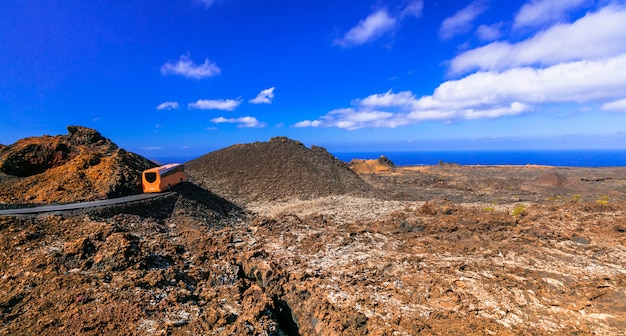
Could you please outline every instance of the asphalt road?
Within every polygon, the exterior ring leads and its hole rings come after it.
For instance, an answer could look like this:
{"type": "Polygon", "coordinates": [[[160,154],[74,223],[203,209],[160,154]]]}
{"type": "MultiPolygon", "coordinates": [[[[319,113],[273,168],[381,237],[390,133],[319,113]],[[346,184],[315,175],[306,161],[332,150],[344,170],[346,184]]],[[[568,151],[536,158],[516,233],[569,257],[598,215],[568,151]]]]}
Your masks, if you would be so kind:
{"type": "Polygon", "coordinates": [[[59,212],[89,208],[95,208],[112,205],[127,203],[165,196],[172,194],[174,192],[166,192],[162,193],[149,193],[104,200],[68,204],[43,206],[28,208],[0,210],[0,216],[5,215],[15,215],[34,214],[55,212],[59,212]]]}

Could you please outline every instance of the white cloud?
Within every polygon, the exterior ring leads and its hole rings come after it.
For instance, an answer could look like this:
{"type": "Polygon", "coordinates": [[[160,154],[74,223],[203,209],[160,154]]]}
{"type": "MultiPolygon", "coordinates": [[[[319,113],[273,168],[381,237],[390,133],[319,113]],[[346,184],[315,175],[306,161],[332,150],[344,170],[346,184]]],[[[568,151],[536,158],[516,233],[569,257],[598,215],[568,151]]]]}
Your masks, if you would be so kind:
{"type": "Polygon", "coordinates": [[[257,104],[271,104],[274,97],[274,93],[273,92],[275,88],[276,87],[272,87],[267,89],[263,90],[258,94],[256,98],[249,100],[250,103],[257,104]]]}
{"type": "Polygon", "coordinates": [[[422,16],[423,10],[423,0],[413,0],[400,10],[390,14],[387,9],[380,9],[372,13],[364,19],[360,21],[340,38],[333,40],[334,44],[344,47],[349,47],[361,45],[375,40],[383,36],[388,33],[392,32],[397,28],[400,21],[407,17],[414,17],[418,18],[422,16]]]}
{"type": "Polygon", "coordinates": [[[193,103],[189,103],[187,107],[190,109],[219,110],[232,111],[236,109],[240,105],[242,101],[240,100],[224,99],[226,100],[205,100],[201,99],[193,103]]]}
{"type": "Polygon", "coordinates": [[[396,107],[409,106],[415,100],[415,96],[411,92],[407,91],[395,94],[390,91],[383,94],[377,94],[371,95],[363,99],[358,99],[352,102],[353,105],[357,105],[367,107],[385,107],[383,108],[396,107]]]}
{"type": "Polygon", "coordinates": [[[188,55],[181,55],[177,62],[168,62],[161,67],[161,74],[166,75],[172,74],[181,75],[188,78],[200,79],[215,76],[221,73],[221,69],[215,64],[206,59],[203,64],[197,65],[190,59],[188,55]]]}
{"type": "Polygon", "coordinates": [[[346,108],[344,109],[339,109],[329,112],[324,118],[324,123],[334,123],[337,127],[352,130],[367,127],[388,127],[393,128],[402,124],[402,122],[398,122],[397,118],[394,118],[394,113],[381,111],[360,110],[356,110],[353,108],[346,108]]]}
{"type": "Polygon", "coordinates": [[[517,66],[540,65],[545,66],[565,62],[581,60],[597,60],[621,54],[626,52],[626,8],[613,6],[608,6],[597,12],[588,14],[571,24],[559,24],[539,33],[527,40],[514,44],[506,42],[495,42],[482,47],[464,52],[453,59],[450,63],[450,74],[456,74],[463,73],[477,69],[482,70],[502,70],[517,66]]]}
{"type": "MultiPolygon", "coordinates": [[[[552,104],[600,104],[605,111],[626,111],[626,101],[624,94],[626,83],[626,6],[610,5],[588,14],[572,23],[560,23],[548,28],[521,42],[495,42],[482,47],[464,52],[450,62],[450,73],[456,75],[478,71],[440,84],[431,95],[418,97],[410,91],[394,93],[390,91],[353,100],[350,107],[332,110],[316,119],[297,122],[294,127],[336,127],[346,129],[373,128],[380,127],[390,128],[428,121],[450,122],[464,120],[495,118],[543,110],[552,104]]],[[[473,19],[484,10],[484,2],[475,2],[442,24],[442,37],[453,36],[465,25],[471,26],[473,19]]],[[[485,26],[477,31],[477,36],[487,39],[497,38],[502,28],[502,23],[490,26],[485,26]]],[[[537,5],[544,2],[537,1],[531,4],[537,5]]]]}
{"type": "Polygon", "coordinates": [[[397,19],[390,16],[386,10],[382,9],[371,14],[365,19],[360,21],[356,26],[352,28],[340,39],[335,40],[335,44],[345,47],[360,45],[374,40],[392,30],[397,23],[397,19]]]}
{"type": "Polygon", "coordinates": [[[566,0],[562,1],[548,0],[535,0],[523,5],[519,12],[517,14],[514,21],[514,28],[542,25],[548,23],[553,23],[563,19],[568,11],[581,7],[593,1],[587,0],[566,0]]]}
{"type": "Polygon", "coordinates": [[[502,32],[503,24],[502,22],[490,25],[481,25],[476,29],[476,34],[481,40],[486,41],[493,41],[498,39],[502,36],[502,32]]]}
{"type": "Polygon", "coordinates": [[[487,8],[483,0],[478,0],[471,3],[471,4],[455,13],[454,15],[445,19],[442,23],[440,28],[439,35],[442,39],[446,40],[460,34],[465,33],[472,27],[472,23],[478,16],[484,12],[487,8]]]}
{"type": "Polygon", "coordinates": [[[489,72],[480,72],[455,81],[449,81],[443,84],[435,90],[435,96],[444,97],[448,100],[460,101],[479,98],[484,101],[490,102],[496,99],[506,99],[512,97],[518,97],[532,103],[553,102],[583,102],[622,96],[626,85],[626,53],[620,56],[598,61],[581,61],[562,63],[544,69],[524,68],[514,68],[501,73],[489,72]]]}
{"type": "Polygon", "coordinates": [[[321,126],[322,122],[319,120],[313,120],[315,121],[307,120],[303,120],[305,121],[296,122],[298,123],[294,124],[294,127],[300,128],[309,127],[317,127],[321,126]]]}
{"type": "Polygon", "coordinates": [[[254,117],[246,116],[247,117],[233,118],[228,118],[220,117],[212,119],[211,122],[216,123],[236,123],[238,127],[253,128],[259,128],[264,127],[267,125],[261,122],[254,117]]]}
{"type": "Polygon", "coordinates": [[[510,69],[503,72],[479,72],[460,79],[444,82],[431,95],[418,98],[410,91],[395,93],[389,91],[382,94],[375,94],[352,102],[353,107],[334,110],[316,120],[306,120],[293,125],[297,127],[335,127],[349,129],[372,127],[394,127],[413,124],[428,120],[443,121],[468,120],[483,118],[494,118],[518,114],[532,111],[547,103],[579,103],[612,101],[602,107],[607,110],[619,109],[626,103],[623,99],[626,82],[626,54],[612,58],[598,61],[581,61],[564,63],[541,69],[527,67],[510,69]]]}
{"type": "Polygon", "coordinates": [[[155,108],[158,110],[163,110],[167,109],[167,110],[180,108],[178,102],[174,102],[168,101],[162,103],[155,108]]]}
{"type": "Polygon", "coordinates": [[[409,16],[418,17],[418,18],[422,16],[424,4],[422,0],[417,0],[408,4],[404,9],[401,14],[401,17],[409,16]]]}
{"type": "Polygon", "coordinates": [[[138,149],[143,150],[147,150],[151,151],[154,150],[159,150],[163,149],[163,147],[153,146],[149,146],[147,147],[141,147],[138,149]]]}
{"type": "Polygon", "coordinates": [[[622,100],[618,100],[606,103],[602,105],[601,110],[605,111],[626,112],[626,99],[620,99],[622,100]]]}

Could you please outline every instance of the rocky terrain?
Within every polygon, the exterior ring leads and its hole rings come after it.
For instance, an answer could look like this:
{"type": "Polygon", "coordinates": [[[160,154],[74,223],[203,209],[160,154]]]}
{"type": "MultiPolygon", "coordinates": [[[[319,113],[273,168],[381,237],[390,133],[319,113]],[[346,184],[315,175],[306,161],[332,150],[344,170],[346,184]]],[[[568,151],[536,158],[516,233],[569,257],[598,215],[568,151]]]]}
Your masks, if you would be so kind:
{"type": "Polygon", "coordinates": [[[190,181],[177,189],[177,193],[154,200],[110,208],[35,217],[0,217],[0,334],[229,335],[623,335],[626,325],[626,168],[487,167],[447,165],[360,170],[338,161],[321,148],[310,148],[286,138],[274,138],[268,142],[234,146],[189,162],[190,181]]]}
{"type": "Polygon", "coordinates": [[[20,203],[63,203],[101,199],[141,193],[140,175],[137,173],[156,165],[146,159],[122,149],[96,131],[88,128],[77,126],[68,126],[68,135],[46,136],[23,139],[13,144],[0,148],[0,205],[20,203]]]}

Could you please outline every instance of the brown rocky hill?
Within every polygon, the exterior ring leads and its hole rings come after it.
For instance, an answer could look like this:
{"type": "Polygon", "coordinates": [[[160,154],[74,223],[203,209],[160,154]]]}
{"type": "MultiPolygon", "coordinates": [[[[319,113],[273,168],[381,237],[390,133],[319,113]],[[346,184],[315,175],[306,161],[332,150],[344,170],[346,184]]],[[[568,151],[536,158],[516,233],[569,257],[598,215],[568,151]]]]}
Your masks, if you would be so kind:
{"type": "Polygon", "coordinates": [[[365,195],[373,192],[373,188],[364,181],[343,162],[337,159],[321,147],[313,146],[309,149],[299,142],[283,137],[276,137],[267,142],[260,142],[236,145],[210,153],[187,163],[186,167],[190,178],[212,192],[236,202],[265,201],[295,199],[308,199],[316,197],[335,195],[365,195]]]}
{"type": "Polygon", "coordinates": [[[49,203],[83,201],[116,197],[139,193],[141,192],[141,171],[154,166],[152,162],[136,154],[125,151],[93,129],[79,126],[68,126],[68,135],[47,136],[26,138],[0,149],[0,199],[0,203],[49,203]]]}

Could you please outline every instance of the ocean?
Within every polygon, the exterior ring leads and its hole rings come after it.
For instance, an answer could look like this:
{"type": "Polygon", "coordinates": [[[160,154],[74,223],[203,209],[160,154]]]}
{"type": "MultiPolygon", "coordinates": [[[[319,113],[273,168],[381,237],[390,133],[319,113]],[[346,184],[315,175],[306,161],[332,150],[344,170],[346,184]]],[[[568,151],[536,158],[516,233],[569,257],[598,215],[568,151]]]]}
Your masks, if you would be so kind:
{"type": "Polygon", "coordinates": [[[335,153],[336,157],[343,161],[349,161],[354,158],[367,159],[375,159],[383,155],[390,159],[397,166],[430,165],[438,164],[439,162],[454,163],[464,165],[524,165],[529,164],[572,167],[603,167],[626,166],[626,150],[512,150],[510,151],[430,151],[408,152],[385,152],[375,153],[369,152],[335,153]]]}
{"type": "MultiPolygon", "coordinates": [[[[529,164],[572,167],[603,167],[626,166],[626,150],[532,150],[486,151],[410,151],[402,152],[386,151],[376,152],[330,152],[342,161],[348,162],[354,159],[376,159],[383,155],[390,159],[397,166],[434,165],[440,162],[453,163],[464,165],[524,165],[529,164]]],[[[184,163],[197,158],[188,156],[182,157],[171,156],[150,158],[160,164],[175,163],[184,163]]]]}

